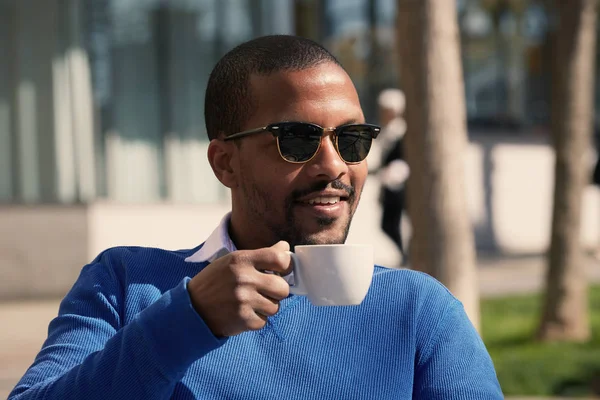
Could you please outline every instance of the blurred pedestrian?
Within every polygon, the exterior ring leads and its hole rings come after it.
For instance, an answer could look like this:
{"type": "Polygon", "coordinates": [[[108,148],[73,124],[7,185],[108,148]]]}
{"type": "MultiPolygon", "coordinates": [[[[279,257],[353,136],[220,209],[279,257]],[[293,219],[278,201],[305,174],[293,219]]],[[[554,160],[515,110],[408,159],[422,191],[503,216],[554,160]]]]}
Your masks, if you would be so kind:
{"type": "Polygon", "coordinates": [[[600,186],[600,155],[597,160],[593,175],[593,183],[596,185],[600,186]]]}
{"type": "Polygon", "coordinates": [[[401,221],[405,203],[405,190],[410,171],[409,167],[404,157],[404,135],[406,131],[406,123],[403,117],[405,106],[405,95],[400,89],[384,89],[378,97],[379,119],[382,129],[378,138],[381,150],[378,171],[381,187],[380,201],[382,206],[382,212],[381,227],[383,231],[395,244],[402,258],[402,264],[406,264],[407,259],[403,244],[401,221]]]}
{"type": "Polygon", "coordinates": [[[596,131],[595,139],[596,143],[596,147],[597,159],[592,178],[592,183],[598,186],[600,186],[600,133],[596,131]]]}

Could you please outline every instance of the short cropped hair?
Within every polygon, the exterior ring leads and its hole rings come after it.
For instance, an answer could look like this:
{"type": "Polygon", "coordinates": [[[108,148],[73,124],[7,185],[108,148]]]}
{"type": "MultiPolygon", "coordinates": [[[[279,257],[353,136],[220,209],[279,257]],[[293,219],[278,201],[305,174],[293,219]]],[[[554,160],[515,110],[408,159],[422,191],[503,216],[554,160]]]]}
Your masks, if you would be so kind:
{"type": "Polygon", "coordinates": [[[210,75],[207,86],[205,97],[205,122],[208,136],[210,140],[216,139],[221,133],[227,136],[240,131],[245,121],[251,117],[252,103],[249,80],[252,75],[260,75],[264,76],[283,71],[297,71],[314,67],[320,64],[330,62],[340,66],[339,61],[327,50],[319,44],[311,40],[297,36],[285,35],[271,35],[261,37],[242,43],[224,55],[216,65],[210,75]]]}

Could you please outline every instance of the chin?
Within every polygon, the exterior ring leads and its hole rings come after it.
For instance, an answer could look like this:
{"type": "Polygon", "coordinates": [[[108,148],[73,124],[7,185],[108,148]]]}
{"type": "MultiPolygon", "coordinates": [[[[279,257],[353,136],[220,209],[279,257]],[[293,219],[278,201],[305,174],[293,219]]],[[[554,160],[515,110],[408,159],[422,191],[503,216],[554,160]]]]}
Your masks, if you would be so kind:
{"type": "Polygon", "coordinates": [[[321,231],[312,233],[308,233],[301,235],[299,239],[296,244],[300,245],[307,244],[341,244],[345,243],[347,235],[347,229],[341,229],[322,229],[321,231]]]}
{"type": "Polygon", "coordinates": [[[335,238],[328,236],[313,236],[306,238],[305,243],[300,243],[303,244],[323,245],[330,244],[342,244],[346,241],[342,238],[335,238]]]}
{"type": "Polygon", "coordinates": [[[291,225],[295,227],[288,230],[286,237],[290,238],[289,242],[291,246],[298,245],[336,244],[341,244],[345,243],[349,230],[350,222],[347,218],[325,219],[321,218],[316,220],[305,220],[301,222],[303,223],[291,225]]]}

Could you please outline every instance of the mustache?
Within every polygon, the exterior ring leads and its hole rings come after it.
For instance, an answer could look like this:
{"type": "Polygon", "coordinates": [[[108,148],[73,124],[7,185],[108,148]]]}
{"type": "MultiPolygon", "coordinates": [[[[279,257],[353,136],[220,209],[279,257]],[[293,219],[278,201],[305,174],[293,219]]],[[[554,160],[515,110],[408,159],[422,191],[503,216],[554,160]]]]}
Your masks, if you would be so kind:
{"type": "Polygon", "coordinates": [[[322,191],[328,188],[345,191],[347,196],[349,200],[353,199],[355,195],[355,189],[351,186],[347,185],[337,179],[330,182],[324,181],[316,182],[308,188],[292,192],[291,197],[294,201],[302,197],[312,194],[312,193],[322,191]]]}

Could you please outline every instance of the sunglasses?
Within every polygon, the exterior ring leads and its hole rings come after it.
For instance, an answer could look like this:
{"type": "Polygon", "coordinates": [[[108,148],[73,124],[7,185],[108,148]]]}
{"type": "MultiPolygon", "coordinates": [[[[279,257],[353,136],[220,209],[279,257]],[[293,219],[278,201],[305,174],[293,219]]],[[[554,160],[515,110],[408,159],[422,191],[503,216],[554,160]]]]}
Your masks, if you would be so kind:
{"type": "Polygon", "coordinates": [[[325,132],[332,132],[332,140],[335,148],[342,160],[348,164],[356,164],[362,162],[367,156],[370,150],[372,141],[380,132],[380,126],[368,124],[348,124],[333,128],[324,128],[315,124],[303,122],[281,122],[262,127],[233,134],[223,139],[228,141],[263,132],[270,132],[277,140],[277,144],[280,155],[285,161],[292,163],[305,163],[311,160],[318,153],[325,132]]]}

